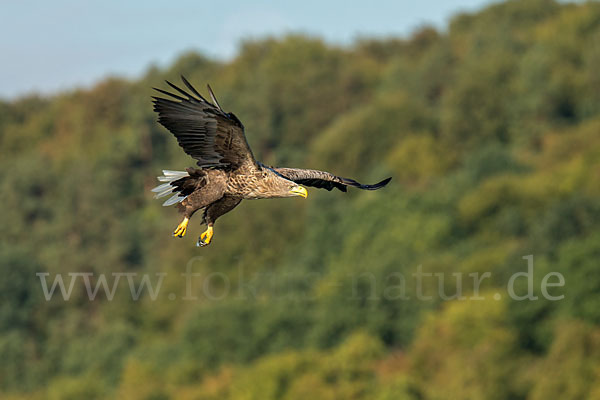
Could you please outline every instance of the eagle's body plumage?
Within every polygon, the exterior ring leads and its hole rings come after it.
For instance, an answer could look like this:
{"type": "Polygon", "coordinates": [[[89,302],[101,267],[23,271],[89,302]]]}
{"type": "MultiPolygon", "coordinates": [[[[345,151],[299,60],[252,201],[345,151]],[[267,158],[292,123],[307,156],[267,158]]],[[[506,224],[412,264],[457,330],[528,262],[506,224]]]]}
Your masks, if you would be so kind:
{"type": "Polygon", "coordinates": [[[307,197],[307,192],[303,185],[331,190],[336,188],[344,192],[348,186],[369,190],[376,190],[386,185],[391,177],[374,185],[363,185],[351,179],[344,178],[322,171],[303,169],[270,167],[257,162],[247,142],[242,123],[234,114],[223,112],[209,85],[209,92],[212,102],[205,99],[186,79],[181,77],[190,93],[166,81],[178,94],[156,89],[175,100],[153,96],[154,109],[158,114],[158,121],[173,134],[184,151],[195,159],[199,168],[188,168],[185,172],[164,170],[159,180],[165,183],[153,189],[157,198],[172,195],[163,205],[177,205],[184,218],[182,222],[175,230],[174,235],[181,237],[185,234],[189,220],[196,211],[203,209],[203,221],[208,227],[198,240],[198,246],[208,245],[212,238],[214,224],[217,218],[233,209],[244,199],[257,199],[300,196],[307,197]]]}

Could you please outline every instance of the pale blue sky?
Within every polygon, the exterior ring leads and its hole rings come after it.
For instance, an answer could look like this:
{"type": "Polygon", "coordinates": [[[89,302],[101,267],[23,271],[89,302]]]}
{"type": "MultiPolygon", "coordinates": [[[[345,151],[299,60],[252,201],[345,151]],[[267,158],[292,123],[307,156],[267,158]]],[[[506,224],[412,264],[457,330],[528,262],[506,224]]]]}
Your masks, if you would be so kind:
{"type": "Polygon", "coordinates": [[[87,1],[81,0],[16,0],[3,2],[0,6],[0,50],[0,98],[11,98],[35,91],[49,93],[78,86],[86,86],[110,74],[128,77],[140,76],[152,62],[163,67],[173,61],[181,52],[193,49],[215,58],[226,59],[235,56],[240,39],[283,34],[287,32],[303,32],[319,36],[332,43],[347,44],[359,36],[379,37],[406,35],[426,23],[443,29],[449,17],[459,11],[474,11],[488,4],[490,0],[404,0],[390,1],[368,0],[359,2],[346,0],[262,1],[247,2],[236,0],[225,2],[210,1],[122,0],[87,1]]]}

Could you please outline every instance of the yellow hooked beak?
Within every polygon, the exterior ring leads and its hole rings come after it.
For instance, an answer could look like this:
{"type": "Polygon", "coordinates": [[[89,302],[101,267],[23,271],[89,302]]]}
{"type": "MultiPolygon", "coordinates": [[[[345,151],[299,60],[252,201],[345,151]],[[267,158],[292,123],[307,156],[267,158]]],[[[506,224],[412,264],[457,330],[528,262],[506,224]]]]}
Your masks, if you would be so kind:
{"type": "Polygon", "coordinates": [[[302,196],[303,198],[307,198],[308,193],[307,192],[306,188],[305,188],[301,186],[295,186],[297,187],[292,188],[290,192],[291,193],[295,195],[302,196]]]}

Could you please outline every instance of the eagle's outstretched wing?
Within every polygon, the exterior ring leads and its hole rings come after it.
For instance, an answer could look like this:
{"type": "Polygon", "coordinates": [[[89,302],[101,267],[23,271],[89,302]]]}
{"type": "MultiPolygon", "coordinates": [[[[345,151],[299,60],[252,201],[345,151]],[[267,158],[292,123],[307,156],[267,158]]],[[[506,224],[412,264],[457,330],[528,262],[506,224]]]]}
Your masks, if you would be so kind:
{"type": "Polygon", "coordinates": [[[308,169],[284,168],[273,168],[274,171],[282,176],[299,184],[309,186],[326,189],[330,192],[335,187],[343,192],[347,192],[347,186],[350,186],[366,190],[376,190],[381,188],[388,184],[391,179],[391,177],[372,185],[364,185],[352,179],[345,178],[334,175],[328,172],[308,169]]]}
{"type": "Polygon", "coordinates": [[[213,103],[208,101],[182,76],[182,81],[192,94],[191,94],[167,81],[167,84],[177,91],[180,95],[155,88],[158,92],[171,96],[174,100],[153,96],[154,110],[159,114],[158,121],[173,134],[184,151],[195,159],[201,168],[211,167],[224,168],[234,170],[244,166],[250,166],[254,168],[260,168],[255,159],[245,137],[243,125],[234,114],[224,112],[217,101],[210,87],[207,87],[213,103]]]}

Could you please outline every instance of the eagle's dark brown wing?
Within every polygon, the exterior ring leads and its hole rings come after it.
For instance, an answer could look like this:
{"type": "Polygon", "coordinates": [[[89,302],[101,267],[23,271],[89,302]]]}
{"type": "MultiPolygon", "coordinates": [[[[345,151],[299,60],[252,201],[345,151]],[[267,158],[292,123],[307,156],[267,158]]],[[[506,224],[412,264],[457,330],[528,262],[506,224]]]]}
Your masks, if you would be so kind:
{"type": "Polygon", "coordinates": [[[173,98],[174,100],[153,96],[154,109],[158,114],[158,121],[173,134],[184,151],[195,159],[201,168],[214,167],[235,170],[242,167],[260,168],[257,163],[245,138],[243,125],[234,114],[224,112],[218,103],[210,87],[208,89],[213,103],[208,101],[182,76],[183,82],[192,94],[191,94],[167,81],[167,84],[180,94],[175,94],[159,89],[154,89],[173,98]]]}
{"type": "Polygon", "coordinates": [[[364,185],[352,179],[340,177],[324,171],[306,169],[286,168],[273,168],[274,171],[282,176],[299,184],[309,186],[326,189],[330,192],[335,187],[343,192],[347,192],[347,186],[350,186],[366,190],[376,190],[381,188],[388,184],[391,179],[391,177],[373,185],[364,185]]]}

